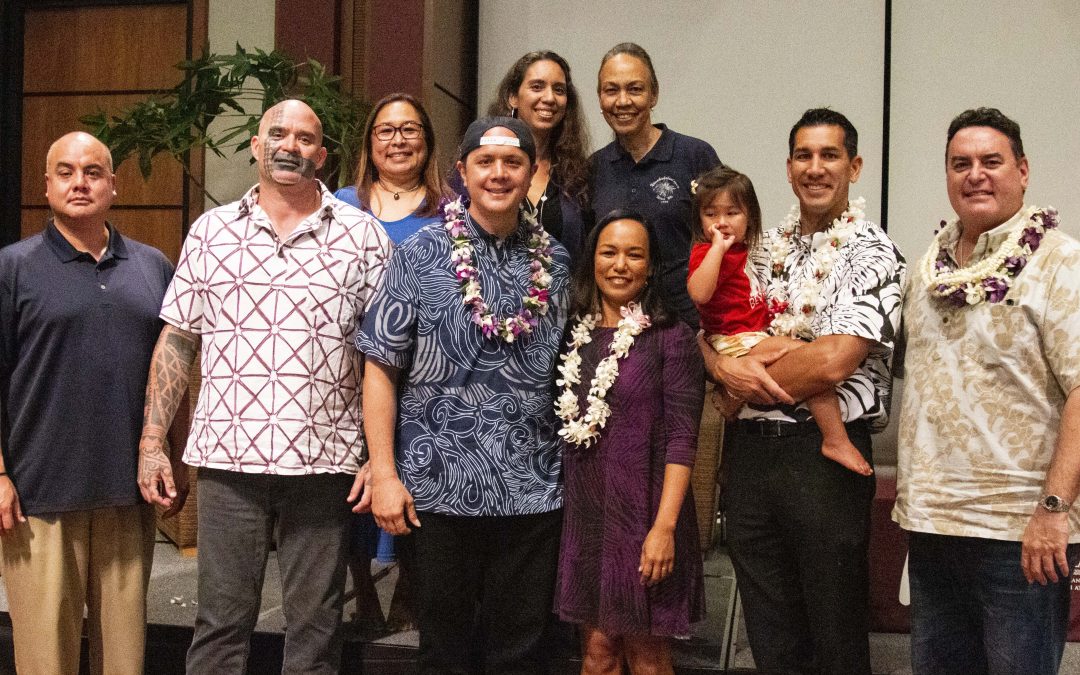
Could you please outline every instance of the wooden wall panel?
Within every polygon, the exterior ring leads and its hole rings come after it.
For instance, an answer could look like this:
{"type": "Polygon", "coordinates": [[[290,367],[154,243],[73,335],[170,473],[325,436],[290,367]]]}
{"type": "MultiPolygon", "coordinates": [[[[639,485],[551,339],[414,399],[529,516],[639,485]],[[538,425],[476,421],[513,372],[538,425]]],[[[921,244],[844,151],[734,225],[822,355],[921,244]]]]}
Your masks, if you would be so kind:
{"type": "Polygon", "coordinates": [[[49,209],[44,207],[24,207],[22,210],[20,237],[24,238],[34,234],[43,230],[47,219],[51,217],[51,213],[49,209]]]}
{"type": "MultiPolygon", "coordinates": [[[[173,66],[187,57],[190,39],[192,49],[201,50],[205,41],[206,1],[198,0],[191,19],[202,33],[189,38],[188,3],[116,6],[78,6],[56,9],[27,9],[25,16],[25,39],[23,49],[25,62],[21,152],[21,236],[39,233],[49,215],[44,190],[45,159],[49,144],[66,132],[84,128],[78,118],[101,109],[112,114],[179,82],[181,73],[173,66]]],[[[118,194],[108,218],[126,234],[160,249],[176,261],[186,224],[184,176],[180,163],[164,155],[155,159],[150,180],[144,180],[134,157],[115,167],[118,194]]]]}
{"type": "MultiPolygon", "coordinates": [[[[44,178],[46,155],[50,144],[66,132],[85,129],[78,120],[82,116],[102,109],[109,113],[116,112],[144,98],[137,95],[98,95],[40,96],[26,95],[23,100],[22,187],[22,204],[29,205],[45,205],[44,178]]],[[[177,161],[160,154],[154,161],[153,171],[149,181],[144,180],[137,166],[137,158],[132,157],[116,168],[118,197],[117,204],[134,205],[160,205],[181,206],[183,201],[182,186],[182,169],[177,161]]]]}
{"type": "Polygon", "coordinates": [[[174,5],[144,5],[128,7],[83,7],[29,11],[26,16],[25,35],[24,90],[26,94],[47,92],[138,90],[156,90],[170,88],[178,82],[178,73],[171,66],[186,58],[187,3],[174,5]]]}
{"type": "Polygon", "coordinates": [[[432,5],[429,21],[430,28],[425,34],[425,49],[430,47],[432,58],[426,60],[425,65],[436,85],[471,107],[476,89],[476,47],[477,37],[474,31],[462,30],[462,25],[468,25],[476,20],[477,6],[476,0],[436,0],[432,5]]]}
{"type": "Polygon", "coordinates": [[[115,209],[110,213],[109,220],[126,236],[159,249],[176,265],[182,244],[182,211],[178,209],[115,209]]]}
{"type": "MultiPolygon", "coordinates": [[[[181,246],[182,210],[177,209],[113,209],[109,215],[109,219],[121,232],[124,236],[152,246],[162,251],[175,265],[178,259],[181,246]]],[[[50,215],[48,207],[30,207],[22,209],[22,225],[21,236],[24,238],[42,231],[50,215]]]]}

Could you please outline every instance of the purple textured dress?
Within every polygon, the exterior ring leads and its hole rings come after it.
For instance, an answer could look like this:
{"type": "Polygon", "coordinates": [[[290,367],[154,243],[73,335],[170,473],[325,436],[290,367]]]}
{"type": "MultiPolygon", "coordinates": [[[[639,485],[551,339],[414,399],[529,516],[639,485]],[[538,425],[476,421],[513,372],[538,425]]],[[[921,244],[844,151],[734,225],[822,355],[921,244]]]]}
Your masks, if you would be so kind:
{"type": "MultiPolygon", "coordinates": [[[[659,636],[687,636],[690,624],[700,619],[704,611],[703,576],[693,497],[688,488],[675,530],[675,563],[672,575],[650,589],[641,584],[638,570],[642,546],[657,514],[667,462],[693,466],[704,390],[702,358],[692,331],[682,322],[667,328],[650,328],[638,336],[626,357],[619,361],[619,375],[606,397],[612,412],[598,442],[588,448],[564,443],[564,521],[554,608],[562,620],[594,625],[607,635],[648,634],[659,636]]],[[[575,387],[583,411],[586,393],[599,361],[608,356],[615,328],[597,328],[592,333],[593,341],[581,348],[581,383],[575,387]]]]}

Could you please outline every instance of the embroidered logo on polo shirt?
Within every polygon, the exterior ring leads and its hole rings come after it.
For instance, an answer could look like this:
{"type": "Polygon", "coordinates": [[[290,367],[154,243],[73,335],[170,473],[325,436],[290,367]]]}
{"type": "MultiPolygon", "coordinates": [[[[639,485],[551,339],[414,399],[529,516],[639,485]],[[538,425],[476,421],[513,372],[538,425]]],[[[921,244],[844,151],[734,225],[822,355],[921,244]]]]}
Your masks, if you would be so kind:
{"type": "Polygon", "coordinates": [[[656,197],[659,202],[665,204],[671,201],[675,196],[679,188],[678,184],[672,177],[664,176],[657,179],[650,184],[656,197]]]}

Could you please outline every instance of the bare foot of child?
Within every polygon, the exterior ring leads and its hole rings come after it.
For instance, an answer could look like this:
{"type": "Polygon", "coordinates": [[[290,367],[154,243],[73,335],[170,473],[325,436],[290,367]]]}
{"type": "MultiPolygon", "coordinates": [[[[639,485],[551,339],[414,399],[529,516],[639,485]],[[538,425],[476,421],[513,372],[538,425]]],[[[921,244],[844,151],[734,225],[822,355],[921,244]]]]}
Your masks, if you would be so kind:
{"type": "Polygon", "coordinates": [[[821,451],[824,456],[861,475],[868,476],[873,473],[872,468],[859,452],[850,442],[838,443],[823,442],[821,451]]]}

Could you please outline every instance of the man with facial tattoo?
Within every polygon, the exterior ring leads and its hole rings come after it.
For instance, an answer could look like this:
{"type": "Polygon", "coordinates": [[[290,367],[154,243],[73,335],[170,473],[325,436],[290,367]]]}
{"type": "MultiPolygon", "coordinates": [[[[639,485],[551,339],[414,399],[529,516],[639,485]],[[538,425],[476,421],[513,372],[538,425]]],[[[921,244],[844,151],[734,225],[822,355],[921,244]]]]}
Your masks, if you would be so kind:
{"type": "Polygon", "coordinates": [[[366,505],[360,469],[365,453],[360,414],[361,362],[350,338],[380,283],[392,246],[382,227],[371,217],[338,200],[314,177],[326,159],[320,120],[305,103],[289,99],[267,110],[250,145],[260,180],[238,201],[209,211],[192,225],[160,314],[166,325],[155,348],[146,394],[146,411],[140,449],[139,486],[146,501],[167,504],[175,497],[175,481],[162,440],[187,386],[191,367],[201,347],[201,385],[184,463],[199,467],[199,604],[193,641],[187,656],[187,673],[242,673],[246,671],[250,637],[258,618],[265,564],[275,534],[286,623],[283,672],[334,673],[339,671],[350,501],[356,511],[366,505]]]}

